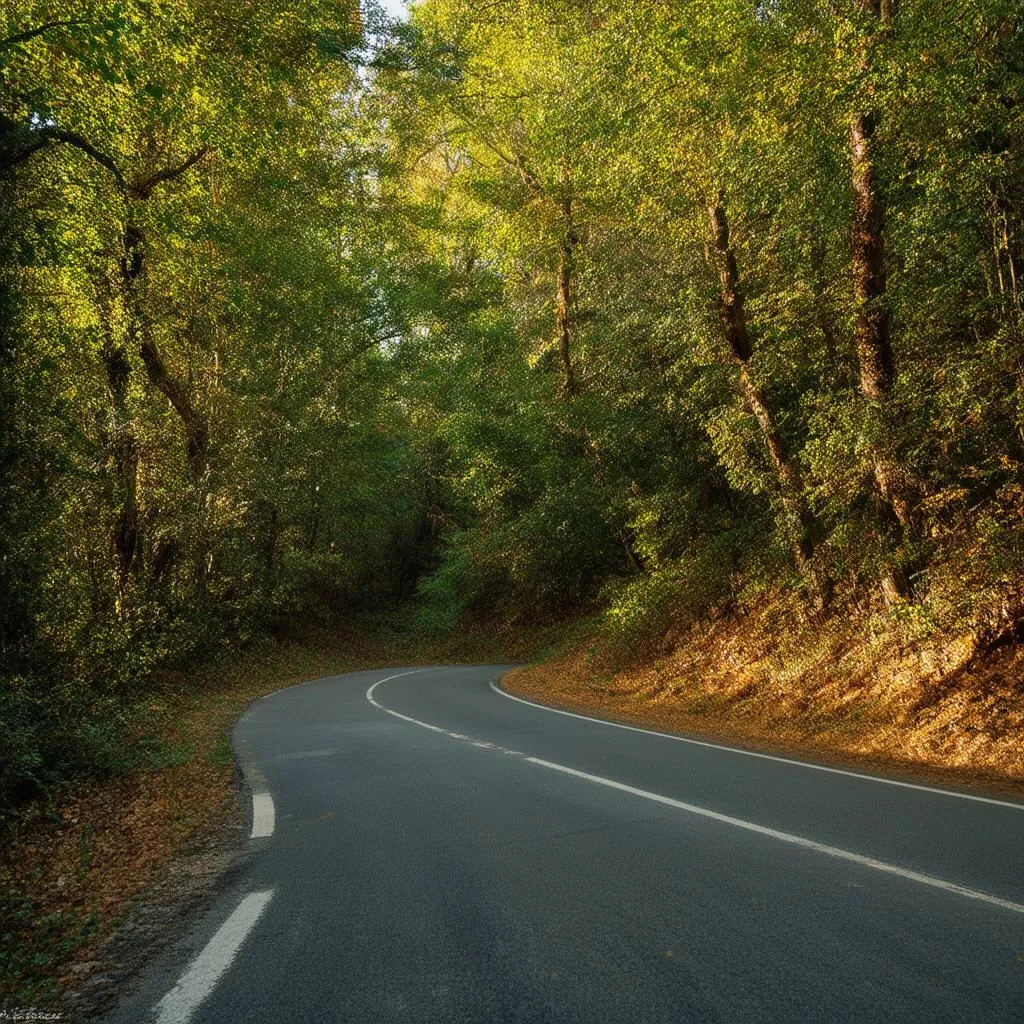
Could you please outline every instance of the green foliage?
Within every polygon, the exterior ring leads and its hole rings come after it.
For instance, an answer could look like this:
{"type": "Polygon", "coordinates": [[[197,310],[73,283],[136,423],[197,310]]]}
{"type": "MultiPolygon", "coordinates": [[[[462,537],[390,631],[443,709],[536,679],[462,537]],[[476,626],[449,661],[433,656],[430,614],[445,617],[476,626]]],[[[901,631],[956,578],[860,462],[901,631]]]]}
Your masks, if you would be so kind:
{"type": "Polygon", "coordinates": [[[227,767],[235,764],[236,759],[233,746],[228,736],[222,736],[216,743],[209,755],[209,759],[214,766],[220,768],[227,767]]]}
{"type": "Polygon", "coordinates": [[[393,25],[371,4],[364,32],[349,0],[265,3],[254,20],[218,0],[167,3],[25,0],[0,41],[0,702],[0,800],[6,806],[89,770],[129,770],[187,755],[144,745],[145,697],[155,670],[283,630],[418,595],[420,629],[445,634],[470,617],[526,624],[596,613],[622,658],[664,637],[674,623],[773,588],[792,588],[822,606],[834,590],[869,606],[884,592],[909,636],[955,627],[997,642],[1022,615],[1024,151],[1021,21],[1005,0],[968,0],[954,21],[936,0],[902,0],[895,24],[875,20],[861,3],[803,0],[654,3],[419,0],[408,24],[393,25]],[[869,196],[883,259],[872,299],[859,298],[853,217],[867,180],[850,145],[854,117],[871,126],[869,196]],[[892,372],[873,396],[864,384],[864,324],[883,315],[892,347],[892,372]]]}
{"type": "Polygon", "coordinates": [[[47,965],[65,962],[70,954],[95,938],[99,930],[99,919],[95,911],[85,914],[78,908],[41,915],[36,905],[20,890],[12,889],[5,892],[0,907],[0,990],[10,999],[24,1005],[31,1005],[53,997],[55,984],[46,974],[47,965]]]}
{"type": "Polygon", "coordinates": [[[603,615],[599,631],[612,657],[624,663],[641,659],[670,646],[673,636],[696,622],[732,604],[752,599],[762,589],[779,583],[780,573],[785,576],[785,549],[762,534],[763,523],[738,523],[698,537],[678,556],[660,561],[655,568],[633,577],[609,579],[602,591],[603,615]]]}
{"type": "Polygon", "coordinates": [[[425,505],[418,456],[386,343],[400,332],[375,248],[382,229],[370,198],[378,164],[340,100],[356,87],[357,7],[352,1],[262,6],[259,19],[238,18],[217,0],[159,5],[82,0],[59,8],[40,0],[21,5],[6,34],[61,21],[0,51],[0,189],[4,194],[0,273],[0,423],[0,583],[0,716],[5,738],[0,760],[0,802],[4,807],[82,774],[173,764],[189,754],[134,741],[154,669],[252,639],[297,618],[325,619],[408,592],[418,570],[425,505]]]}

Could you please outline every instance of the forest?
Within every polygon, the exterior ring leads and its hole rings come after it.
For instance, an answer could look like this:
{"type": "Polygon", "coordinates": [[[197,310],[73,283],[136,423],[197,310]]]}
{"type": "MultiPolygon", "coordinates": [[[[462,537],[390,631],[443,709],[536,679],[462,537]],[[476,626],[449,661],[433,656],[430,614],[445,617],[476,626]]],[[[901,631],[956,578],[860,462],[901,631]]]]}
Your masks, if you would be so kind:
{"type": "Polygon", "coordinates": [[[1017,0],[419,0],[406,21],[349,0],[8,0],[0,47],[0,804],[13,808],[66,780],[114,769],[156,671],[248,645],[290,623],[329,623],[403,603],[424,635],[452,634],[472,622],[519,630],[579,621],[617,664],[650,656],[687,626],[782,607],[811,645],[842,622],[846,640],[934,651],[965,637],[970,659],[1017,640],[1024,607],[1024,12],[1017,0]]]}

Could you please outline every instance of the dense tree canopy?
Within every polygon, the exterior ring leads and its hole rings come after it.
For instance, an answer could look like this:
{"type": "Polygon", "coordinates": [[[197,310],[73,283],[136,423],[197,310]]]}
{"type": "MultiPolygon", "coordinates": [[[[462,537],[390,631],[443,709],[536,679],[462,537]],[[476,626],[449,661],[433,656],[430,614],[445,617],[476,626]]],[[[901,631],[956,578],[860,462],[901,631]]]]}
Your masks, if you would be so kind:
{"type": "Polygon", "coordinates": [[[622,640],[781,587],[801,595],[810,615],[865,608],[931,629],[968,629],[994,636],[1017,625],[1024,568],[1024,278],[1024,14],[1011,0],[821,0],[626,2],[611,0],[418,0],[405,24],[347,0],[243,3],[218,0],[21,0],[7,5],[0,50],[0,402],[0,656],[3,660],[1,794],[26,793],[97,753],[99,727],[123,715],[155,666],[256,635],[278,620],[352,611],[417,593],[423,628],[450,629],[465,615],[548,620],[598,608],[622,640]]]}

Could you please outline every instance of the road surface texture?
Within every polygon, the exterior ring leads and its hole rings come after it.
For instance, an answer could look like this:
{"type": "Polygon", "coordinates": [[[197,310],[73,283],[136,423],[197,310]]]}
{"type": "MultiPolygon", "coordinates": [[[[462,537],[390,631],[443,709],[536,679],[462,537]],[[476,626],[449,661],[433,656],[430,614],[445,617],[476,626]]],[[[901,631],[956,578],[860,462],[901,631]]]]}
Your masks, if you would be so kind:
{"type": "Polygon", "coordinates": [[[487,1024],[658,1022],[1022,1022],[1024,1014],[1024,806],[829,770],[613,725],[537,707],[500,693],[502,666],[367,671],[298,686],[263,698],[240,719],[234,738],[253,790],[251,854],[201,921],[151,965],[109,1020],[114,1024],[293,1024],[401,1022],[487,1024]]]}

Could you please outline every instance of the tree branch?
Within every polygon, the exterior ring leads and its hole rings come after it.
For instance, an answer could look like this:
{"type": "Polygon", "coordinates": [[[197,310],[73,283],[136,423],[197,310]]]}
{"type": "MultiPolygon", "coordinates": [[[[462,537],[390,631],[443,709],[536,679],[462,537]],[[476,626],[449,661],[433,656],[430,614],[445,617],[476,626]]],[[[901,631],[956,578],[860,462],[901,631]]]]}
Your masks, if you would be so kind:
{"type": "Polygon", "coordinates": [[[539,180],[529,169],[519,155],[510,156],[505,153],[487,137],[481,134],[481,140],[487,149],[493,153],[505,164],[518,172],[523,181],[536,197],[547,197],[547,191],[539,180]]]}
{"type": "MultiPolygon", "coordinates": [[[[121,191],[135,198],[148,199],[159,184],[178,177],[185,173],[210,152],[209,147],[202,147],[176,166],[165,168],[138,182],[129,183],[113,159],[93,145],[80,134],[53,126],[36,129],[17,124],[0,114],[0,135],[5,135],[9,138],[18,134],[28,135],[32,140],[24,148],[1,160],[5,169],[16,167],[53,142],[60,142],[76,148],[85,153],[111,173],[121,191]]],[[[4,147],[0,143],[0,153],[4,147]]]]}
{"type": "Polygon", "coordinates": [[[192,400],[186,387],[169,372],[154,339],[144,330],[144,336],[140,346],[140,354],[150,381],[168,400],[182,422],[186,437],[186,454],[193,480],[199,483],[206,470],[206,460],[209,441],[209,429],[205,419],[192,400]]]}
{"type": "Polygon", "coordinates": [[[86,20],[65,20],[45,23],[35,28],[18,33],[0,40],[0,50],[5,49],[21,44],[41,35],[54,28],[75,26],[87,24],[86,20]]]}
{"type": "Polygon", "coordinates": [[[122,173],[113,159],[96,148],[83,137],[76,133],[54,128],[55,129],[43,129],[56,141],[62,142],[77,148],[88,155],[112,174],[120,189],[126,188],[126,182],[122,173]]]}
{"type": "Polygon", "coordinates": [[[132,195],[140,199],[147,199],[157,185],[180,176],[185,173],[209,153],[210,149],[204,146],[191,155],[181,164],[173,167],[169,167],[155,173],[148,178],[128,186],[126,190],[132,195]]]}
{"type": "Polygon", "coordinates": [[[82,136],[77,133],[52,126],[34,129],[27,125],[21,125],[0,114],[0,154],[6,149],[10,155],[4,154],[0,159],[5,170],[15,167],[29,159],[33,155],[54,142],[60,142],[76,148],[85,153],[111,173],[120,188],[125,189],[126,183],[122,173],[113,159],[98,149],[82,136]],[[19,135],[27,138],[25,148],[11,152],[14,148],[10,143],[19,135]]]}

